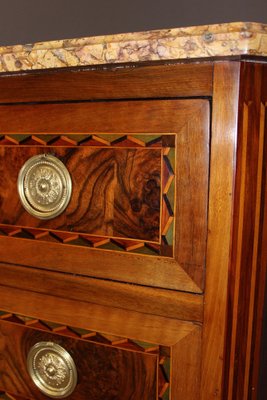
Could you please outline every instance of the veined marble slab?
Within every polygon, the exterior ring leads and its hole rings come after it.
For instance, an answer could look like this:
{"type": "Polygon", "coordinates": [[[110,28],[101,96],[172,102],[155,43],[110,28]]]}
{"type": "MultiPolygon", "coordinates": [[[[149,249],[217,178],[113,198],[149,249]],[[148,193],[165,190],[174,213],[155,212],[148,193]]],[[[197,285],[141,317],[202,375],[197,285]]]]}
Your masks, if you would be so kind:
{"type": "Polygon", "coordinates": [[[149,61],[187,59],[213,57],[242,55],[267,56],[267,24],[238,22],[231,23],[149,31],[145,32],[131,33],[61,40],[42,42],[31,44],[0,47],[0,72],[16,71],[68,67],[149,61]]]}

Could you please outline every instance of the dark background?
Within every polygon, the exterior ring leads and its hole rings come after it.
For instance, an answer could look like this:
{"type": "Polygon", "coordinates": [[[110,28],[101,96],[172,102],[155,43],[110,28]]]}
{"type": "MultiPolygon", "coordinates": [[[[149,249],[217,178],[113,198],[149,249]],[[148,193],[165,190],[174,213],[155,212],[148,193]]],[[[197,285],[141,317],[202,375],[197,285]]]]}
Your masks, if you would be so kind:
{"type": "Polygon", "coordinates": [[[141,0],[47,0],[1,0],[0,5],[0,45],[15,44],[22,44],[55,39],[70,38],[115,33],[139,31],[153,29],[178,27],[226,22],[241,21],[260,22],[267,23],[267,0],[141,0]]]}

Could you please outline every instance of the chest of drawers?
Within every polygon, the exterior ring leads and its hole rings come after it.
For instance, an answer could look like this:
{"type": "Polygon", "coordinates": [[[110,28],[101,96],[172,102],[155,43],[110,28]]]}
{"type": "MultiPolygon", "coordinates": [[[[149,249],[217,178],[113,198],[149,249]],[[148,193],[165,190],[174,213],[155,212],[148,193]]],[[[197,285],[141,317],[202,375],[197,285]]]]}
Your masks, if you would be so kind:
{"type": "Polygon", "coordinates": [[[3,398],[20,399],[64,398],[82,400],[195,400],[226,400],[264,399],[264,327],[266,280],[266,108],[267,101],[266,27],[259,25],[230,24],[226,26],[144,33],[137,38],[133,35],[86,39],[1,49],[2,73],[0,77],[0,295],[0,386],[3,398]]]}

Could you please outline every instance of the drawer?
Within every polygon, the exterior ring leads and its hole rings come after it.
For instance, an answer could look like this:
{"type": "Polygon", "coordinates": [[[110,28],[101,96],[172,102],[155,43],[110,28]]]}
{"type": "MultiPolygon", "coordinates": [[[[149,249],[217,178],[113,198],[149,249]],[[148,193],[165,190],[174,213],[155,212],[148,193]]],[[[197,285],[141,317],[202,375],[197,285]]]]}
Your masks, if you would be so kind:
{"type": "Polygon", "coordinates": [[[61,324],[42,319],[47,310],[43,310],[40,318],[26,316],[0,311],[0,391],[14,398],[40,400],[58,396],[72,400],[173,400],[198,399],[200,394],[200,380],[202,345],[202,325],[177,320],[126,311],[124,318],[118,318],[118,309],[110,308],[108,313],[97,322],[95,317],[89,321],[85,314],[89,316],[93,314],[87,304],[82,324],[83,329],[64,324],[64,320],[77,322],[84,307],[82,303],[76,303],[74,309],[79,310],[75,315],[57,310],[61,324]]]}
{"type": "Polygon", "coordinates": [[[209,101],[200,100],[160,100],[146,101],[24,105],[0,106],[0,127],[2,134],[0,138],[0,259],[4,262],[131,283],[195,292],[203,292],[206,247],[209,158],[209,101]],[[40,206],[32,205],[33,197],[39,202],[46,201],[53,208],[63,168],[70,180],[62,185],[69,188],[69,201],[57,212],[51,215],[33,212],[40,206]],[[45,158],[57,162],[57,177],[46,175],[45,158]],[[29,175],[32,160],[41,165],[29,175]],[[25,194],[26,189],[32,195],[30,201],[25,194]],[[19,175],[22,189],[17,189],[19,175]]]}
{"type": "MultiPolygon", "coordinates": [[[[67,350],[75,362],[78,377],[77,392],[87,395],[95,390],[95,399],[108,399],[109,389],[113,395],[112,399],[135,400],[145,399],[170,400],[198,399],[200,392],[200,379],[202,348],[202,324],[170,318],[113,307],[108,307],[46,295],[25,291],[20,291],[7,287],[1,287],[1,296],[5,299],[9,298],[7,310],[16,309],[17,312],[0,311],[0,390],[9,394],[34,399],[44,398],[30,378],[27,369],[27,358],[31,348],[40,342],[53,342],[67,350]],[[107,397],[99,397],[98,387],[103,380],[102,393],[107,393],[107,397]],[[117,393],[110,379],[116,381],[117,393]],[[122,385],[117,386],[122,379],[122,385]]],[[[73,395],[72,399],[84,399],[73,395]]]]}
{"type": "MultiPolygon", "coordinates": [[[[167,363],[168,357],[160,356],[154,346],[146,349],[136,342],[129,342],[86,331],[77,330],[77,332],[54,326],[49,327],[40,322],[36,323],[37,329],[28,326],[1,320],[0,325],[0,341],[1,345],[0,362],[0,390],[12,395],[17,395],[27,399],[65,398],[79,400],[114,400],[154,400],[158,399],[158,390],[165,393],[164,399],[168,399],[168,378],[164,376],[164,371],[168,372],[167,363]],[[164,370],[161,364],[165,364],[166,368],[164,370]],[[57,330],[64,334],[56,334],[57,330]],[[47,332],[54,329],[54,333],[47,332]],[[76,339],[81,336],[85,339],[76,339]],[[159,368],[162,373],[159,377],[159,368]]],[[[13,322],[19,319],[13,316],[13,322]]]]}

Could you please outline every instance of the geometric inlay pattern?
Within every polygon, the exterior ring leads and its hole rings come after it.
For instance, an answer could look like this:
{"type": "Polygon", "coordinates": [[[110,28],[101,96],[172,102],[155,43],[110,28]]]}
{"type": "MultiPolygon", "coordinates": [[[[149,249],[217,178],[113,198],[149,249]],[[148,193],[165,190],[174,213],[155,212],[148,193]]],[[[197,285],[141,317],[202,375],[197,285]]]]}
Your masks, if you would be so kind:
{"type": "Polygon", "coordinates": [[[161,255],[173,256],[173,235],[175,195],[175,182],[174,178],[175,162],[175,148],[167,148],[163,150],[162,185],[162,202],[161,225],[161,239],[162,247],[161,255]],[[164,252],[165,250],[165,254],[162,254],[164,252]]]}
{"type": "Polygon", "coordinates": [[[154,254],[161,255],[161,246],[164,250],[165,243],[162,245],[150,242],[131,240],[94,236],[89,234],[65,232],[36,228],[27,228],[10,225],[4,225],[0,224],[0,236],[4,236],[27,239],[45,242],[51,242],[55,243],[86,247],[103,250],[122,251],[131,252],[129,253],[154,254]]]}
{"type": "Polygon", "coordinates": [[[93,147],[91,146],[103,147],[107,146],[116,147],[131,147],[136,148],[141,147],[147,147],[166,148],[175,146],[175,139],[174,135],[155,135],[151,134],[147,135],[139,134],[130,135],[108,134],[88,135],[90,134],[72,134],[64,135],[36,134],[34,135],[16,134],[10,135],[0,135],[0,146],[58,146],[63,147],[86,146],[93,147]]]}
{"type": "MultiPolygon", "coordinates": [[[[158,366],[158,400],[170,400],[170,348],[168,347],[130,339],[82,329],[68,326],[24,316],[10,313],[4,311],[0,311],[0,320],[3,320],[12,323],[26,326],[30,328],[78,339],[82,339],[94,343],[99,343],[122,349],[154,354],[158,354],[159,359],[158,366]]],[[[16,396],[2,392],[0,392],[0,399],[13,400],[22,400],[21,397],[16,396]]]]}
{"type": "Polygon", "coordinates": [[[94,248],[103,250],[122,251],[147,255],[159,255],[163,257],[173,257],[174,241],[174,217],[175,195],[175,181],[174,177],[175,165],[175,135],[170,134],[156,135],[146,135],[142,134],[128,135],[109,134],[85,135],[16,135],[0,135],[0,146],[7,147],[12,146],[54,146],[67,147],[86,146],[88,147],[97,146],[101,148],[105,147],[136,148],[160,148],[162,156],[161,169],[161,209],[160,232],[159,242],[143,240],[102,236],[76,232],[62,231],[53,229],[35,228],[14,225],[0,224],[0,236],[5,236],[35,240],[45,242],[50,242],[94,248]]]}

